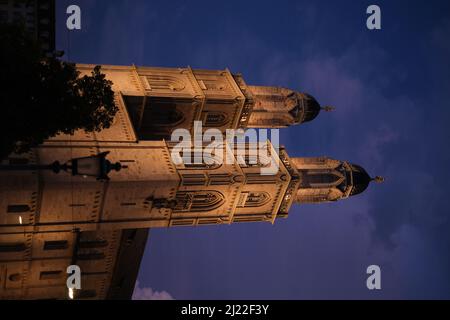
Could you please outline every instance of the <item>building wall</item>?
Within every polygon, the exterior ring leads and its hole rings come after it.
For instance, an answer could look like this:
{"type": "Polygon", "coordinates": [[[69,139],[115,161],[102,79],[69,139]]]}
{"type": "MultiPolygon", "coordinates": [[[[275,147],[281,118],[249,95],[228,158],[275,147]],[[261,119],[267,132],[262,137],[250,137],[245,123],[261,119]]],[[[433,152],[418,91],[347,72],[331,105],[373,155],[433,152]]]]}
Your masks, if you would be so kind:
{"type": "MultiPolygon", "coordinates": [[[[222,131],[238,127],[246,99],[230,72],[226,70],[194,70],[190,68],[168,68],[115,66],[103,65],[102,71],[113,84],[113,89],[116,94],[116,101],[123,115],[127,113],[131,121],[129,130],[134,131],[135,136],[129,133],[130,139],[149,140],[169,139],[173,130],[177,128],[184,128],[193,133],[194,121],[201,121],[205,130],[212,127],[217,128],[222,131]],[[180,114],[179,118],[173,114],[180,114]]],[[[95,65],[76,65],[82,75],[90,73],[95,65]]],[[[78,132],[77,138],[83,140],[99,139],[99,137],[85,135],[78,132]]],[[[103,139],[112,139],[112,132],[101,132],[103,139]]],[[[124,126],[123,121],[118,121],[116,127],[124,126]]],[[[63,136],[56,139],[64,139],[63,136]]]]}
{"type": "Polygon", "coordinates": [[[122,230],[82,232],[74,230],[63,232],[52,232],[9,234],[0,234],[0,299],[68,299],[68,289],[66,283],[68,266],[75,264],[81,268],[82,272],[81,283],[83,289],[76,292],[80,299],[101,299],[106,297],[114,268],[122,230]]]}
{"type": "MultiPolygon", "coordinates": [[[[293,202],[300,178],[296,167],[283,148],[278,155],[269,142],[268,149],[280,166],[274,175],[261,175],[262,163],[241,163],[235,154],[232,162],[218,165],[195,164],[175,164],[170,156],[176,144],[161,139],[175,128],[193,129],[193,120],[200,120],[205,126],[218,127],[223,133],[226,129],[243,127],[248,123],[254,104],[253,96],[240,75],[232,75],[228,70],[218,71],[167,68],[103,66],[102,71],[114,82],[115,101],[120,109],[111,128],[98,133],[87,133],[81,130],[72,135],[61,135],[51,138],[42,145],[26,154],[9,156],[2,165],[48,165],[56,161],[64,164],[71,159],[109,152],[106,159],[128,166],[118,172],[112,171],[107,181],[98,181],[91,177],[74,176],[66,172],[55,173],[50,170],[0,171],[0,298],[67,298],[66,267],[74,263],[81,267],[83,274],[82,290],[77,292],[76,299],[93,299],[124,297],[124,292],[130,292],[133,280],[123,280],[127,273],[137,275],[136,265],[127,271],[126,264],[127,255],[141,256],[146,237],[145,229],[158,227],[191,226],[259,221],[273,223],[277,218],[286,217],[293,202]],[[162,122],[164,112],[158,113],[165,105],[176,115],[168,120],[178,121],[174,126],[152,122],[155,118],[162,122]],[[135,245],[130,237],[138,232],[135,245]],[[183,114],[180,121],[177,112],[183,114]]],[[[81,74],[89,74],[94,65],[78,65],[81,74]]],[[[223,144],[219,146],[225,154],[231,150],[229,145],[223,144]]],[[[140,264],[136,257],[132,262],[140,264]]]]}

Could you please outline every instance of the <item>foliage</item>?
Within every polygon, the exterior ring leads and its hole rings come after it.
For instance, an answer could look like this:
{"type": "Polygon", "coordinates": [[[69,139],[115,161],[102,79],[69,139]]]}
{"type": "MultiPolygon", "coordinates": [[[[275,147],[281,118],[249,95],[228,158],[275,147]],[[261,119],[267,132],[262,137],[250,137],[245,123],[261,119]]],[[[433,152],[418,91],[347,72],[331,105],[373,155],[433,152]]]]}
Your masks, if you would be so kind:
{"type": "Polygon", "coordinates": [[[0,83],[1,87],[0,98],[0,158],[4,158],[12,152],[22,153],[42,143],[47,139],[61,133],[70,134],[79,129],[83,129],[89,132],[99,131],[110,126],[115,115],[118,110],[114,103],[114,94],[111,88],[112,82],[106,79],[99,66],[95,67],[90,76],[85,75],[81,77],[74,64],[60,60],[52,56],[44,56],[37,42],[25,30],[22,26],[2,24],[0,28],[0,83]]]}

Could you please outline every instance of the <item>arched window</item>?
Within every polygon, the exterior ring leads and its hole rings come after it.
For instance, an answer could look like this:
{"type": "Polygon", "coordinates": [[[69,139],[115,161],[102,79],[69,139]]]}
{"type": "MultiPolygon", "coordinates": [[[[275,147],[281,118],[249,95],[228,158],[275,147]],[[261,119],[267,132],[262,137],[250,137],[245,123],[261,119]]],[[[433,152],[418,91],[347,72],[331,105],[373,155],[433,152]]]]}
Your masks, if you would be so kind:
{"type": "Polygon", "coordinates": [[[145,127],[149,124],[153,125],[172,126],[176,126],[184,121],[184,115],[181,111],[176,108],[176,104],[172,104],[168,103],[160,104],[155,103],[153,107],[148,111],[144,112],[143,125],[141,126],[145,127]]]}
{"type": "Polygon", "coordinates": [[[295,109],[299,110],[302,109],[299,105],[299,103],[297,95],[295,92],[293,92],[286,97],[284,101],[285,106],[291,109],[291,112],[294,108],[295,109]]]}
{"type": "Polygon", "coordinates": [[[258,207],[262,206],[266,204],[271,200],[270,195],[266,192],[249,192],[244,207],[258,207]]]}
{"type": "Polygon", "coordinates": [[[247,153],[245,155],[241,156],[237,150],[235,152],[239,166],[244,168],[247,167],[260,167],[262,168],[271,166],[273,161],[267,153],[266,151],[266,154],[261,154],[258,152],[257,154],[253,154],[251,155],[247,153]]]}
{"type": "Polygon", "coordinates": [[[313,188],[315,189],[311,189],[304,191],[304,190],[299,193],[297,193],[296,200],[297,202],[302,203],[318,203],[330,201],[329,200],[330,189],[326,188],[313,188]]]}
{"type": "Polygon", "coordinates": [[[224,112],[208,112],[206,116],[205,122],[204,125],[206,127],[220,127],[228,123],[229,121],[227,114],[224,112]]]}
{"type": "Polygon", "coordinates": [[[196,162],[196,153],[195,152],[191,152],[188,154],[186,156],[187,159],[185,159],[185,155],[182,151],[180,155],[183,161],[184,167],[187,169],[205,169],[212,170],[220,168],[222,165],[221,161],[215,157],[213,157],[210,155],[201,153],[197,155],[198,158],[202,159],[201,163],[196,162]]]}
{"type": "Polygon", "coordinates": [[[22,252],[26,250],[26,246],[25,243],[0,243],[0,253],[1,253],[22,252]]]}
{"type": "Polygon", "coordinates": [[[19,273],[14,273],[16,274],[11,274],[8,279],[10,280],[8,281],[14,282],[18,282],[22,280],[22,275],[19,273]]]}
{"type": "Polygon", "coordinates": [[[222,82],[223,81],[212,80],[208,80],[204,79],[206,80],[200,80],[199,82],[202,89],[212,91],[224,91],[227,87],[226,83],[222,82]]]}
{"type": "Polygon", "coordinates": [[[301,188],[322,188],[326,187],[331,188],[339,185],[345,181],[345,176],[341,173],[335,170],[331,171],[325,170],[306,170],[301,172],[302,177],[301,182],[301,188]]]}
{"type": "Polygon", "coordinates": [[[284,102],[286,98],[284,95],[278,94],[257,94],[256,97],[258,100],[270,102],[284,102]]]}
{"type": "Polygon", "coordinates": [[[212,191],[210,192],[200,192],[195,194],[193,198],[191,207],[191,211],[210,211],[219,207],[223,204],[224,200],[224,198],[222,194],[218,192],[212,191]]]}
{"type": "Polygon", "coordinates": [[[211,211],[218,208],[224,204],[225,200],[223,194],[217,191],[201,191],[199,192],[179,192],[176,197],[177,204],[174,209],[174,211],[188,211],[192,212],[205,211],[211,211]]]}
{"type": "Polygon", "coordinates": [[[161,90],[182,91],[185,87],[185,85],[182,80],[179,79],[175,77],[167,75],[151,75],[146,78],[150,87],[150,90],[161,90]]]}
{"type": "Polygon", "coordinates": [[[78,244],[78,247],[81,248],[103,248],[108,246],[108,241],[103,239],[87,239],[85,240],[80,240],[78,244]]]}
{"type": "Polygon", "coordinates": [[[332,173],[323,173],[321,174],[311,174],[307,176],[307,181],[312,185],[324,185],[322,184],[328,185],[332,185],[338,181],[340,177],[332,173]]]}

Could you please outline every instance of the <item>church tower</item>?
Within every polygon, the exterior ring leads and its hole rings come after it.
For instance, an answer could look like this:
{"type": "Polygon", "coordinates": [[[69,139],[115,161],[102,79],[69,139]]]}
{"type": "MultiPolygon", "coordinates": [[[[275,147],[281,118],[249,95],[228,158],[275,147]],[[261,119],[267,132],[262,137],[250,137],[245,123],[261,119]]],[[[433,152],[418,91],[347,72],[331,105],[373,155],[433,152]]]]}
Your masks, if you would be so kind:
{"type": "Polygon", "coordinates": [[[332,111],[332,107],[321,107],[315,98],[306,93],[295,92],[289,89],[277,87],[253,86],[249,86],[248,89],[252,94],[254,102],[254,106],[247,127],[250,128],[281,128],[312,121],[318,116],[321,110],[332,111]]]}
{"type": "Polygon", "coordinates": [[[382,182],[384,179],[380,177],[371,178],[363,167],[345,161],[341,161],[325,157],[316,157],[312,158],[292,158],[292,162],[298,171],[300,176],[300,183],[295,196],[295,202],[302,203],[318,203],[336,201],[360,194],[365,191],[371,181],[382,182]]]}
{"type": "MultiPolygon", "coordinates": [[[[121,106],[121,113],[116,120],[122,122],[127,117],[131,122],[132,130],[128,123],[123,125],[122,133],[127,128],[127,137],[135,136],[139,140],[169,140],[173,131],[181,128],[193,131],[195,121],[200,121],[204,130],[215,128],[225,133],[227,129],[268,128],[282,128],[311,121],[317,117],[321,110],[330,111],[331,107],[322,108],[312,96],[283,88],[259,86],[247,86],[241,74],[234,74],[227,70],[207,70],[187,68],[169,68],[103,65],[101,70],[113,84],[117,104],[121,106]]],[[[89,74],[95,65],[78,64],[77,68],[82,75],[89,74]]],[[[112,130],[101,132],[102,139],[112,140],[112,130]]],[[[81,139],[86,140],[86,135],[80,135],[81,139]]]]}
{"type": "MultiPolygon", "coordinates": [[[[284,147],[276,150],[269,141],[265,145],[265,155],[252,158],[249,151],[252,143],[223,141],[215,147],[223,153],[213,160],[203,157],[202,161],[175,161],[173,156],[178,143],[170,141],[172,131],[178,128],[193,133],[195,121],[201,121],[204,130],[214,128],[225,134],[227,129],[252,128],[280,128],[313,120],[322,108],[310,95],[281,88],[247,86],[241,76],[225,70],[196,70],[189,68],[171,68],[103,66],[102,70],[112,82],[118,111],[111,127],[98,132],[77,131],[72,135],[57,135],[25,154],[13,154],[0,161],[0,299],[122,299],[131,297],[149,228],[213,225],[247,222],[274,222],[280,218],[286,218],[292,205],[298,203],[318,203],[346,198],[363,192],[372,179],[362,167],[347,162],[324,158],[290,158],[284,147]],[[70,264],[81,267],[82,290],[68,291],[66,269],[70,264]],[[261,174],[275,163],[275,169],[269,174],[261,174]],[[238,144],[245,150],[244,154],[235,153],[238,144]],[[226,162],[223,155],[231,155],[226,162]]],[[[82,75],[90,72],[94,65],[78,65],[82,75]]],[[[193,158],[183,153],[182,158],[193,158]]],[[[200,145],[201,151],[209,146],[200,145]]]]}

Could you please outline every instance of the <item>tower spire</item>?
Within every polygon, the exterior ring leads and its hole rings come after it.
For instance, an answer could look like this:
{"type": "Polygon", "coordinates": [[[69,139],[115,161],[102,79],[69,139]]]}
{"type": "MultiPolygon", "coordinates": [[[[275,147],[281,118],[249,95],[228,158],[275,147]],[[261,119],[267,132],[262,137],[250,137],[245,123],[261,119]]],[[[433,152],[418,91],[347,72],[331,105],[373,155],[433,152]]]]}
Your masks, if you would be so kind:
{"type": "Polygon", "coordinates": [[[321,107],[321,111],[322,110],[326,112],[330,112],[335,110],[335,107],[331,106],[323,106],[325,107],[321,107]]]}
{"type": "Polygon", "coordinates": [[[380,176],[375,176],[377,177],[370,179],[373,181],[377,183],[383,183],[385,180],[385,178],[380,176]]]}

